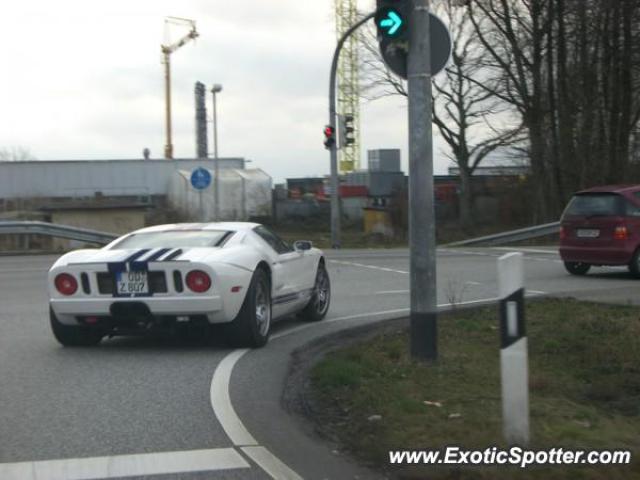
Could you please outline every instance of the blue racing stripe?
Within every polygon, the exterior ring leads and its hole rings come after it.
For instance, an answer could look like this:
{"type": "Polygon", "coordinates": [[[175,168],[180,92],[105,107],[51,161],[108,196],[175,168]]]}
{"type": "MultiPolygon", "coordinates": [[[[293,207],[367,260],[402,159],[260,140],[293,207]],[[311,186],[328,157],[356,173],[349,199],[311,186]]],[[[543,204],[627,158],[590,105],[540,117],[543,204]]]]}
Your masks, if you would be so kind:
{"type": "Polygon", "coordinates": [[[150,262],[158,260],[158,259],[171,250],[170,248],[163,248],[144,260],[146,262],[150,262]]]}
{"type": "Polygon", "coordinates": [[[183,253],[183,250],[178,248],[167,256],[168,257],[163,258],[162,261],[170,261],[175,259],[183,253]]]}
{"type": "Polygon", "coordinates": [[[144,249],[136,252],[128,257],[124,260],[123,259],[122,263],[130,263],[141,257],[150,251],[152,249],[144,249]]]}

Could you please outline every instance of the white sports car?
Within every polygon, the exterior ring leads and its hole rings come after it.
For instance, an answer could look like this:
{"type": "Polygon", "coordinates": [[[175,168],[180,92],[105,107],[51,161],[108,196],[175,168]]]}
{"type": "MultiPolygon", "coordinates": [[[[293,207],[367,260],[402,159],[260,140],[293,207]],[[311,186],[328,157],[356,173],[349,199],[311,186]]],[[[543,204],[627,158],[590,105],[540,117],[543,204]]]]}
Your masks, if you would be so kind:
{"type": "Polygon", "coordinates": [[[323,253],[306,241],[296,241],[292,247],[265,226],[253,223],[197,223],[156,226],[142,229],[123,236],[101,249],[87,249],[70,252],[59,258],[49,271],[50,320],[54,336],[62,345],[75,346],[96,345],[105,336],[140,334],[153,329],[171,328],[186,323],[201,325],[224,324],[230,341],[236,346],[261,347],[268,341],[272,320],[297,313],[309,321],[318,321],[325,317],[330,303],[330,284],[323,253]]]}

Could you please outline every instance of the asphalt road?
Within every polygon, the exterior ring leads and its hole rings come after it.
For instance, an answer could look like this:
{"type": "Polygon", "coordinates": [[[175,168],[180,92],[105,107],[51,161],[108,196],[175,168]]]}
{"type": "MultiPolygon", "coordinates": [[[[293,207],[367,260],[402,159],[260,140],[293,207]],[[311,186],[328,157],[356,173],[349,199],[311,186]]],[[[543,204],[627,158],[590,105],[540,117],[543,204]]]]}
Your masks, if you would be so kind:
{"type": "MultiPolygon", "coordinates": [[[[230,350],[221,342],[207,343],[197,339],[116,338],[104,341],[98,348],[61,348],[50,334],[45,280],[47,270],[56,258],[51,256],[0,257],[0,479],[142,478],[165,479],[371,478],[371,474],[303,431],[298,421],[283,412],[280,400],[291,351],[329,332],[406,314],[409,298],[408,254],[406,250],[342,251],[328,253],[333,292],[332,306],[325,322],[305,325],[290,319],[276,324],[270,345],[256,351],[230,350]]],[[[529,295],[567,294],[581,298],[639,304],[638,284],[624,269],[602,268],[585,277],[569,277],[554,250],[525,249],[526,284],[529,295]]],[[[438,300],[444,309],[452,302],[458,304],[489,301],[496,296],[496,258],[513,249],[459,249],[438,251],[438,300]]]]}

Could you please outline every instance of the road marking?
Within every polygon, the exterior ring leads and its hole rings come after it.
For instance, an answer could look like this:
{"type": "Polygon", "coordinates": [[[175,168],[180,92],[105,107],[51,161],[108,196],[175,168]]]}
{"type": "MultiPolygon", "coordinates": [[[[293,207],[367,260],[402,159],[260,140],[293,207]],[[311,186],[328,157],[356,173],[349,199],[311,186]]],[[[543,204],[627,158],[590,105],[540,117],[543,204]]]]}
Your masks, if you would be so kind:
{"type": "MultiPolygon", "coordinates": [[[[234,445],[238,446],[266,472],[274,479],[301,479],[296,473],[264,447],[260,446],[253,436],[248,431],[234,409],[230,397],[230,380],[233,369],[237,362],[251,349],[239,349],[233,351],[224,357],[214,372],[211,382],[210,393],[211,405],[215,416],[234,445]],[[286,472],[288,476],[278,476],[282,472],[286,472]]],[[[399,309],[380,312],[358,314],[326,320],[323,324],[372,316],[390,315],[407,312],[408,308],[399,309]]],[[[272,336],[273,340],[322,324],[306,324],[272,336]]]]}
{"type": "Polygon", "coordinates": [[[274,479],[283,480],[303,480],[301,476],[300,476],[276,457],[264,447],[260,446],[251,446],[249,447],[243,447],[240,449],[274,479]]]}
{"type": "Polygon", "coordinates": [[[403,274],[409,274],[409,272],[407,271],[393,269],[371,265],[364,264],[360,263],[343,261],[335,260],[330,260],[330,262],[345,265],[358,267],[371,269],[381,271],[403,274]]]}
{"type": "Polygon", "coordinates": [[[533,295],[531,296],[546,295],[547,293],[547,292],[536,290],[525,289],[527,293],[533,295]]]}
{"type": "Polygon", "coordinates": [[[2,272],[3,274],[8,273],[39,273],[46,272],[49,270],[45,268],[40,269],[36,268],[16,268],[14,269],[3,269],[2,272]]]}
{"type": "Polygon", "coordinates": [[[257,445],[258,443],[241,422],[232,405],[229,392],[230,377],[234,366],[241,357],[249,351],[248,349],[238,349],[225,356],[216,369],[213,375],[210,387],[210,401],[214,412],[225,432],[235,446],[240,446],[257,445]]]}
{"type": "Polygon", "coordinates": [[[11,463],[0,464],[0,479],[5,480],[83,480],[106,479],[138,476],[172,474],[246,468],[250,468],[249,463],[233,448],[154,453],[98,457],[11,463]]]}
{"type": "Polygon", "coordinates": [[[403,294],[410,293],[410,290],[392,290],[388,291],[380,291],[375,293],[376,295],[379,294],[403,294]]]}
{"type": "Polygon", "coordinates": [[[507,247],[492,247],[492,249],[496,250],[514,252],[533,253],[550,254],[557,255],[558,253],[557,248],[553,249],[541,249],[529,248],[507,247]]]}

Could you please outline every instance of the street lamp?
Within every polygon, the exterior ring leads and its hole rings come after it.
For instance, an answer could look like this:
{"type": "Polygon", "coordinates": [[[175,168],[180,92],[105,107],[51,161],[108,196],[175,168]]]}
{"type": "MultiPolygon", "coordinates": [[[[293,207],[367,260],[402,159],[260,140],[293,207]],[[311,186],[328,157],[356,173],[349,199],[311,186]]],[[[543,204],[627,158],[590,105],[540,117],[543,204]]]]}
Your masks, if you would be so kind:
{"type": "Polygon", "coordinates": [[[211,91],[213,98],[213,136],[214,158],[214,203],[215,201],[214,209],[216,222],[220,220],[219,193],[219,171],[218,148],[217,123],[217,103],[216,94],[221,92],[223,88],[221,84],[214,84],[211,91]]]}

